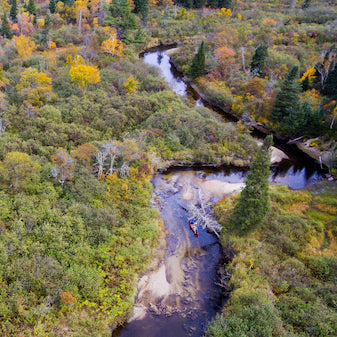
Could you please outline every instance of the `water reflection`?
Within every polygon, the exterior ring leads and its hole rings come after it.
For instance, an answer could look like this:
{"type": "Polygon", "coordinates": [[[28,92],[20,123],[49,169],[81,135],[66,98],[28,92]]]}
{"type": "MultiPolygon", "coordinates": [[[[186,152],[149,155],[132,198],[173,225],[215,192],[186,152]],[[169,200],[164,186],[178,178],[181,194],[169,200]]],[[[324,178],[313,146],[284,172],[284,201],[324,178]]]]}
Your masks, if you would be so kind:
{"type": "Polygon", "coordinates": [[[171,89],[179,95],[183,96],[187,94],[187,87],[185,83],[178,77],[174,75],[171,69],[170,58],[165,52],[159,51],[155,52],[145,53],[143,59],[147,64],[158,67],[160,70],[160,74],[171,89]]]}

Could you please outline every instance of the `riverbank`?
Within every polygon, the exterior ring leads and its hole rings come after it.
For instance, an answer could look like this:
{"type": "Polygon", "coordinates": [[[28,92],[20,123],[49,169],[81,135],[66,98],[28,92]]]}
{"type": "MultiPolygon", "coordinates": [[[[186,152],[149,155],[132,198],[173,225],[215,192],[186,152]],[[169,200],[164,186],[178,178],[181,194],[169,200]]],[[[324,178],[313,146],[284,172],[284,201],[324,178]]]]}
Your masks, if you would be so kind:
{"type": "MultiPolygon", "coordinates": [[[[273,135],[274,140],[284,144],[285,144],[292,140],[288,137],[283,136],[267,127],[261,123],[256,122],[250,115],[248,119],[243,120],[242,117],[232,112],[231,108],[226,108],[216,103],[209,98],[193,80],[186,75],[170,57],[170,63],[174,69],[188,85],[190,91],[193,91],[193,95],[201,98],[205,105],[225,116],[231,120],[236,121],[242,120],[243,124],[254,129],[256,133],[267,135],[273,135]]],[[[310,142],[303,142],[299,140],[292,143],[297,147],[297,149],[327,168],[329,168],[330,153],[323,151],[310,147],[310,142]]],[[[160,47],[168,56],[180,49],[177,42],[176,44],[167,44],[166,47],[169,50],[165,50],[165,45],[160,47]]],[[[156,47],[153,47],[141,54],[143,54],[147,52],[156,50],[156,47]]]]}
{"type": "MultiPolygon", "coordinates": [[[[306,336],[335,336],[337,321],[335,302],[336,295],[335,288],[337,265],[337,238],[336,234],[337,194],[337,183],[320,182],[301,191],[292,191],[284,187],[274,186],[270,188],[271,193],[272,209],[261,227],[243,236],[239,236],[225,230],[221,233],[223,242],[230,242],[235,250],[235,256],[228,269],[231,278],[229,283],[232,289],[231,298],[222,315],[210,324],[207,336],[218,337],[232,334],[236,336],[237,331],[250,336],[290,336],[294,334],[302,334],[306,336]]],[[[231,213],[231,197],[221,201],[216,207],[215,211],[219,218],[224,220],[223,224],[226,229],[226,214],[231,213]]]]}

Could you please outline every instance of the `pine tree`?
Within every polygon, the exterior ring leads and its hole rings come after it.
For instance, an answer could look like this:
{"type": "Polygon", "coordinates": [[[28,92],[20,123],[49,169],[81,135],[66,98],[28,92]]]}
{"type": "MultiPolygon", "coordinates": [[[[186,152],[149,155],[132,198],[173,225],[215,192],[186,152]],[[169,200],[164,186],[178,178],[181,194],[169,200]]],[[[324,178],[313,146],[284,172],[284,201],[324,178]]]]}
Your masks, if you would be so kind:
{"type": "Polygon", "coordinates": [[[11,6],[10,13],[9,15],[12,21],[15,22],[17,21],[17,12],[18,14],[17,0],[12,0],[11,2],[11,6]]]}
{"type": "Polygon", "coordinates": [[[223,8],[232,9],[233,5],[232,0],[219,0],[218,2],[218,6],[219,8],[223,8]]]}
{"type": "Polygon", "coordinates": [[[250,65],[250,71],[256,76],[262,77],[265,73],[265,65],[266,59],[268,56],[268,46],[264,44],[260,44],[256,49],[252,59],[252,61],[250,65]]]}
{"type": "Polygon", "coordinates": [[[47,14],[46,19],[45,17],[45,21],[41,34],[41,44],[46,47],[48,47],[50,39],[50,30],[52,22],[51,16],[47,14]]]}
{"type": "Polygon", "coordinates": [[[56,9],[56,0],[50,0],[49,7],[50,13],[53,13],[51,14],[55,13],[56,9]]]}
{"type": "Polygon", "coordinates": [[[0,32],[1,36],[5,37],[6,38],[11,39],[13,37],[13,33],[10,26],[6,13],[4,13],[2,18],[0,32]]]}
{"type": "Polygon", "coordinates": [[[273,142],[272,138],[269,134],[265,139],[252,163],[250,172],[248,174],[245,181],[246,185],[242,191],[239,199],[229,220],[232,227],[242,233],[249,231],[261,225],[266,215],[270,209],[269,182],[268,180],[270,173],[270,148],[273,142]]]}
{"type": "Polygon", "coordinates": [[[36,18],[37,12],[36,6],[34,0],[29,0],[27,8],[27,10],[30,14],[35,16],[36,18]]]}
{"type": "Polygon", "coordinates": [[[205,74],[205,50],[204,41],[202,41],[202,42],[197,53],[194,57],[192,61],[192,63],[189,70],[189,74],[192,78],[196,78],[205,74]]]}
{"type": "Polygon", "coordinates": [[[293,113],[297,109],[298,103],[298,96],[301,90],[300,84],[298,80],[298,66],[294,66],[290,71],[287,76],[282,85],[281,88],[277,94],[275,103],[272,112],[272,122],[281,122],[283,118],[287,117],[293,113]]]}
{"type": "Polygon", "coordinates": [[[325,83],[322,91],[324,95],[326,95],[330,97],[337,97],[337,66],[335,66],[334,70],[330,71],[325,83]]]}
{"type": "Polygon", "coordinates": [[[194,7],[197,8],[201,8],[205,6],[206,4],[206,0],[195,0],[194,3],[194,7]]]}
{"type": "Polygon", "coordinates": [[[137,13],[141,14],[142,16],[143,21],[146,21],[148,15],[149,9],[149,0],[134,0],[134,6],[135,4],[134,12],[137,13]]]}

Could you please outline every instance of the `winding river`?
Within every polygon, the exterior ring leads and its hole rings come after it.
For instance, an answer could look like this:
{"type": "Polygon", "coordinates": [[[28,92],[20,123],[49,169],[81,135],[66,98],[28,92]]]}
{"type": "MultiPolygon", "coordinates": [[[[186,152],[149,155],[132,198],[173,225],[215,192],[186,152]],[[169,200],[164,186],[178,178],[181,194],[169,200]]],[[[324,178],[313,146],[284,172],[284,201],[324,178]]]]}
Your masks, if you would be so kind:
{"type": "MultiPolygon", "coordinates": [[[[219,269],[224,261],[221,247],[216,237],[199,227],[199,237],[195,236],[188,226],[188,214],[185,208],[189,203],[208,202],[215,202],[221,198],[241,189],[248,170],[230,167],[220,169],[198,169],[194,168],[178,169],[171,169],[165,174],[159,174],[153,179],[154,191],[151,202],[160,209],[162,218],[164,219],[167,233],[165,254],[158,263],[156,268],[141,278],[138,285],[138,295],[134,308],[134,312],[127,325],[114,332],[112,336],[129,337],[141,336],[152,337],[182,337],[188,336],[199,337],[203,335],[206,323],[219,312],[228,299],[226,291],[217,283],[219,269]]],[[[275,163],[272,167],[271,183],[287,184],[290,188],[298,189],[321,179],[324,175],[317,164],[293,147],[277,144],[280,149],[274,149],[273,154],[275,163]]],[[[197,105],[203,105],[202,100],[195,95],[172,67],[168,53],[159,50],[144,54],[144,62],[157,67],[170,88],[178,94],[184,97],[193,96],[197,105]]]]}

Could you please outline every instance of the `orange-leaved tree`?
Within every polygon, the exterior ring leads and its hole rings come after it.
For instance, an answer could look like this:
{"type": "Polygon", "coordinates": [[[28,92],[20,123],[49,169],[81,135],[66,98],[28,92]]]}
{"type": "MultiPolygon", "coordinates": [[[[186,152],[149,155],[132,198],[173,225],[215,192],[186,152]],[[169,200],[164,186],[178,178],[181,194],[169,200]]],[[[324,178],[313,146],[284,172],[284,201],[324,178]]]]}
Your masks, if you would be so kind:
{"type": "Polygon", "coordinates": [[[56,178],[59,183],[61,184],[61,188],[63,188],[64,184],[67,180],[71,180],[73,171],[75,167],[75,163],[73,159],[67,152],[67,151],[61,148],[61,149],[57,150],[56,154],[51,157],[51,159],[54,164],[53,169],[52,167],[51,175],[56,178]]]}

